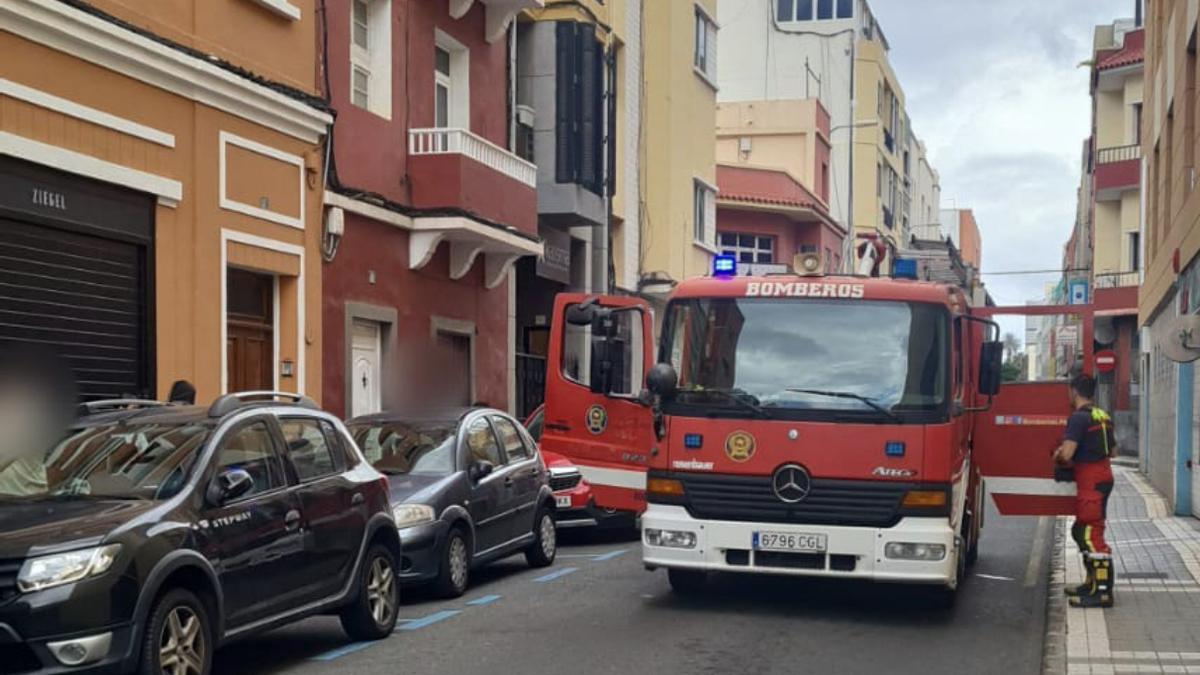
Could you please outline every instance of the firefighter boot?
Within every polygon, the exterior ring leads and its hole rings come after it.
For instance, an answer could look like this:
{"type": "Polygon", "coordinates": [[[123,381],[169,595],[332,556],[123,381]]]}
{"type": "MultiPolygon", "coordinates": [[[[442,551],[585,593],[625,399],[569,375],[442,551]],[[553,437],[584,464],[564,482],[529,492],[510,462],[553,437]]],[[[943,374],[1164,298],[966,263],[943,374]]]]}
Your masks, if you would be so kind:
{"type": "Polygon", "coordinates": [[[1087,593],[1070,598],[1070,606],[1075,607],[1112,607],[1114,603],[1113,591],[1115,579],[1113,571],[1111,558],[1104,557],[1092,559],[1094,577],[1092,586],[1087,593]]]}
{"type": "Polygon", "coordinates": [[[1083,564],[1086,576],[1084,582],[1078,586],[1064,588],[1064,592],[1068,597],[1073,598],[1081,596],[1090,593],[1095,580],[1095,570],[1093,562],[1090,556],[1086,552],[1083,555],[1083,564]]]}

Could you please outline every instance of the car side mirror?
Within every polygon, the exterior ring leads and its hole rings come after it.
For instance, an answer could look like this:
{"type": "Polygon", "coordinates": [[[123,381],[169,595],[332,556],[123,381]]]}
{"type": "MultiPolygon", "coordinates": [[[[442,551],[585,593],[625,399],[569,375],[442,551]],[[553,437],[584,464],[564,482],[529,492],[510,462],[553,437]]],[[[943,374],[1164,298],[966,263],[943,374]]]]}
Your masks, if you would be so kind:
{"type": "Polygon", "coordinates": [[[993,396],[999,393],[1003,377],[1003,363],[1004,343],[999,341],[988,341],[981,344],[980,352],[978,390],[980,394],[987,396],[993,396]]]}
{"type": "Polygon", "coordinates": [[[479,460],[470,465],[468,472],[469,477],[474,481],[479,481],[494,472],[495,468],[494,464],[488,461],[483,460],[479,460]]]}
{"type": "Polygon", "coordinates": [[[649,371],[646,378],[647,389],[653,394],[663,398],[669,398],[676,392],[678,384],[678,376],[672,365],[667,363],[657,363],[649,371]]]}
{"type": "Polygon", "coordinates": [[[207,492],[207,500],[213,505],[221,505],[245,495],[251,491],[254,486],[254,479],[248,472],[239,468],[229,468],[224,470],[214,478],[207,492]]]}

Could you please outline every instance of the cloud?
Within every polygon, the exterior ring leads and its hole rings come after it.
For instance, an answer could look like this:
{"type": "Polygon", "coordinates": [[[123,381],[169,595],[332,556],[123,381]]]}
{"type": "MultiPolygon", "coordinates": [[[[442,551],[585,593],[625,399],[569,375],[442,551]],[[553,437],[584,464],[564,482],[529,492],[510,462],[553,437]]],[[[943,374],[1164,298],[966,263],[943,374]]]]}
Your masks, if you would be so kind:
{"type": "MultiPolygon", "coordinates": [[[[916,135],[926,142],[934,166],[940,172],[943,207],[973,208],[983,236],[983,272],[1061,268],[1062,247],[1073,229],[1079,180],[1081,144],[1091,129],[1087,69],[1077,65],[1090,57],[1094,26],[1133,15],[1133,0],[872,0],[871,6],[891,46],[890,59],[906,95],[906,103],[916,135]]],[[[1055,274],[1002,276],[985,274],[984,280],[998,304],[1018,304],[1042,296],[1043,283],[1057,279],[1055,274]]],[[[1021,335],[1019,322],[1004,328],[1021,335]]]]}

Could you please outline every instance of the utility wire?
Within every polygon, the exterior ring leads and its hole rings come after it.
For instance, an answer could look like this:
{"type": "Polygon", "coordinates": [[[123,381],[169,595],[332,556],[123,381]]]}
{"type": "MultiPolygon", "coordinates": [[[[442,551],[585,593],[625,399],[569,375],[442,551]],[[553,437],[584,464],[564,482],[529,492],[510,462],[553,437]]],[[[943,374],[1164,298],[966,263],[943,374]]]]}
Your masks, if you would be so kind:
{"type": "Polygon", "coordinates": [[[1078,272],[1090,272],[1089,268],[1072,268],[1070,269],[1056,269],[1034,270],[1013,270],[986,272],[980,272],[981,275],[1021,275],[1044,274],[1058,274],[1078,272]]]}

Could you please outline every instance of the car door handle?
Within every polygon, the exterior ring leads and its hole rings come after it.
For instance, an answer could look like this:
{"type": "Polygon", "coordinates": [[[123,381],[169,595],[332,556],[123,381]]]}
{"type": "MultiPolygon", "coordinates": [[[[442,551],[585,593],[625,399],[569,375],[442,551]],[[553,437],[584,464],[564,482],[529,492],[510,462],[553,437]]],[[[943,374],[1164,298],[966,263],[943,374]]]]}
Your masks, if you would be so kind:
{"type": "Polygon", "coordinates": [[[301,518],[300,513],[296,510],[290,510],[285,516],[285,529],[290,532],[298,529],[301,518]]]}
{"type": "Polygon", "coordinates": [[[366,501],[362,493],[355,493],[351,499],[351,505],[354,506],[361,505],[366,501]]]}
{"type": "Polygon", "coordinates": [[[514,480],[512,476],[507,476],[504,481],[505,486],[511,487],[514,483],[514,480]]]}

